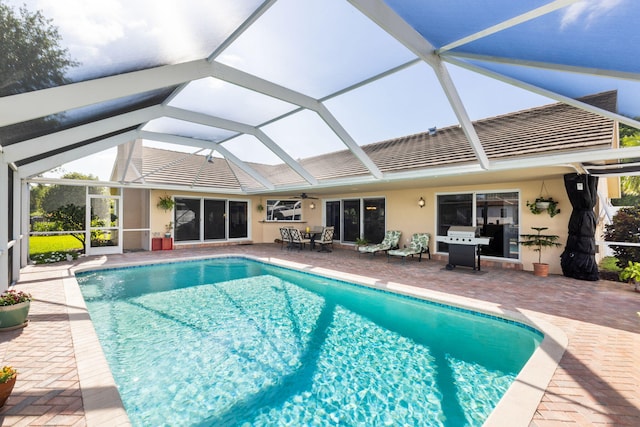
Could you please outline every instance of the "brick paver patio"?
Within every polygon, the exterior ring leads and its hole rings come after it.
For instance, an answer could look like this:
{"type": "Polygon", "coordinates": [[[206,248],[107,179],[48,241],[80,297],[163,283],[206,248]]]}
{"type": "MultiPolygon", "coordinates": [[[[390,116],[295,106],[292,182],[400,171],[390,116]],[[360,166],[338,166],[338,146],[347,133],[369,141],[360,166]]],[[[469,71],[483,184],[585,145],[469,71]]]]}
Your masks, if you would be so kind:
{"type": "Polygon", "coordinates": [[[640,295],[629,285],[605,281],[585,282],[558,276],[539,278],[528,272],[487,268],[478,274],[465,269],[444,271],[444,262],[407,260],[404,264],[395,259],[390,262],[383,256],[359,256],[352,250],[338,249],[331,253],[281,250],[279,245],[266,244],[134,253],[104,257],[87,257],[75,262],[26,267],[16,288],[32,292],[36,298],[31,307],[29,325],[23,329],[0,333],[0,361],[18,367],[19,375],[14,392],[0,412],[2,426],[53,425],[77,426],[92,425],[127,425],[127,419],[108,371],[99,368],[105,363],[97,342],[80,338],[91,326],[72,277],[74,268],[91,265],[116,265],[120,263],[158,261],[184,257],[231,253],[290,260],[312,266],[372,277],[379,283],[399,283],[492,303],[497,307],[549,322],[562,329],[568,338],[569,344],[530,424],[537,427],[611,425],[640,426],[640,295]]]}

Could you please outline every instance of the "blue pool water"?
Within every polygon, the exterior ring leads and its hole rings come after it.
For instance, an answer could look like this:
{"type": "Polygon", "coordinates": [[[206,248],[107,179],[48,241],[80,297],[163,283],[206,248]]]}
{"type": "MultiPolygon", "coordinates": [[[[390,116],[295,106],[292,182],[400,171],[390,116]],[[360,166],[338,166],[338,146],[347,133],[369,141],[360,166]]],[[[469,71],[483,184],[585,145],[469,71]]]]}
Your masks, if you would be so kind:
{"type": "Polygon", "coordinates": [[[79,273],[77,278],[131,422],[137,426],[183,425],[230,426],[340,425],[481,426],[542,339],[542,334],[526,326],[486,316],[240,258],[219,258],[206,260],[79,273]]]}

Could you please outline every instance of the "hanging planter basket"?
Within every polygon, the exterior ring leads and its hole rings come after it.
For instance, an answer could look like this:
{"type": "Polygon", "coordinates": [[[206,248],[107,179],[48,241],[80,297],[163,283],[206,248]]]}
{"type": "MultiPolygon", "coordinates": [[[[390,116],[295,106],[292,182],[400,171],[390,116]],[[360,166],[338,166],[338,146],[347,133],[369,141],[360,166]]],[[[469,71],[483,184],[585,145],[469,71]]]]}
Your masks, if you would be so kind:
{"type": "Polygon", "coordinates": [[[544,196],[543,195],[546,191],[545,185],[543,180],[541,188],[540,195],[532,202],[527,201],[526,203],[531,212],[532,213],[537,215],[546,212],[552,217],[560,213],[560,209],[558,209],[558,202],[548,195],[544,196]]]}
{"type": "Polygon", "coordinates": [[[549,208],[550,202],[548,201],[537,201],[536,204],[536,208],[539,212],[542,211],[546,210],[549,208]]]}
{"type": "Polygon", "coordinates": [[[160,197],[158,203],[157,202],[157,207],[165,211],[167,211],[171,210],[175,206],[175,202],[170,196],[166,195],[160,197]]]}

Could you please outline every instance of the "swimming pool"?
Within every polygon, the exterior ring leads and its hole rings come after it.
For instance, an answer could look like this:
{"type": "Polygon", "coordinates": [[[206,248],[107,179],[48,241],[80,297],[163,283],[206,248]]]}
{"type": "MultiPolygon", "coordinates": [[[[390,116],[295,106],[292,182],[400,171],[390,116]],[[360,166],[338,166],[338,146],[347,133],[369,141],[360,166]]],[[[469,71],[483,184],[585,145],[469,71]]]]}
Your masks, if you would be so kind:
{"type": "Polygon", "coordinates": [[[243,425],[288,425],[321,424],[366,425],[404,424],[413,425],[481,425],[541,340],[541,334],[526,325],[430,303],[239,258],[222,258],[180,263],[79,273],[77,278],[131,421],[136,425],[243,425]]]}

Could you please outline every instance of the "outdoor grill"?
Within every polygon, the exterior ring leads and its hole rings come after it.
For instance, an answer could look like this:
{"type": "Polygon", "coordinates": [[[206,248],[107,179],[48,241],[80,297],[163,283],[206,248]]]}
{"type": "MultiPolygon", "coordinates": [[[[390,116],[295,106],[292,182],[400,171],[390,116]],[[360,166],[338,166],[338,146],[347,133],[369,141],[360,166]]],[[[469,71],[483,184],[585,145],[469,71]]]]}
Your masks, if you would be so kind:
{"type": "Polygon", "coordinates": [[[490,238],[486,237],[480,237],[476,227],[470,226],[451,226],[448,231],[446,236],[436,236],[436,241],[447,243],[449,246],[449,261],[445,268],[450,270],[454,268],[458,265],[471,267],[475,270],[480,271],[480,254],[479,245],[489,245],[490,238]]]}

